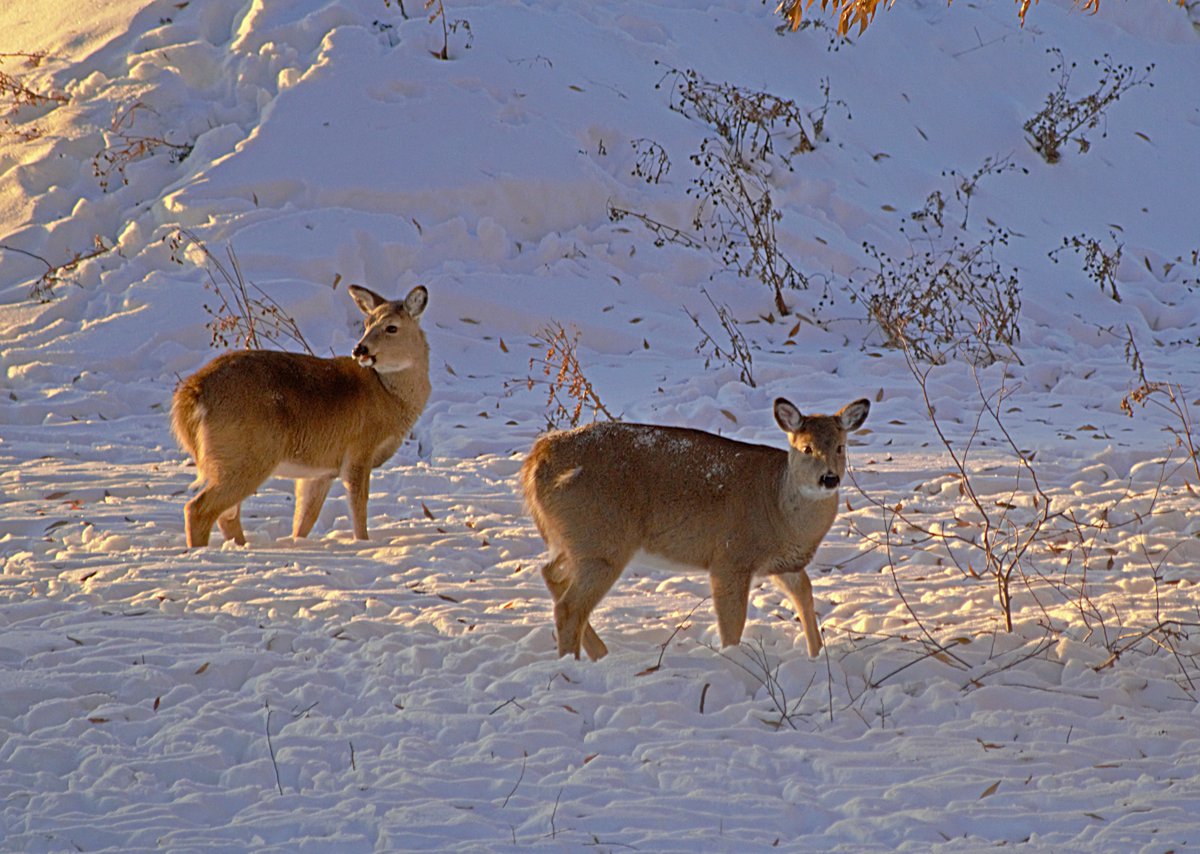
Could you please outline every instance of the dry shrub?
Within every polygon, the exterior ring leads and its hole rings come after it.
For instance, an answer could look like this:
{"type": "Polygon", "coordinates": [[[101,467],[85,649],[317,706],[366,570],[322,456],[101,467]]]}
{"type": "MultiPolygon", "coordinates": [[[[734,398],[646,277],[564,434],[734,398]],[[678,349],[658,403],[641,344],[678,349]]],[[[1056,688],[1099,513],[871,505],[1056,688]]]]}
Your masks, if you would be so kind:
{"type": "Polygon", "coordinates": [[[1122,302],[1117,287],[1116,273],[1122,258],[1123,246],[1114,230],[1110,230],[1110,236],[1115,246],[1108,250],[1098,239],[1082,234],[1063,238],[1063,245],[1047,254],[1057,264],[1059,260],[1058,255],[1068,249],[1083,257],[1083,267],[1089,278],[1099,286],[1102,293],[1106,292],[1116,302],[1122,302]]]}
{"type": "Polygon", "coordinates": [[[580,333],[573,325],[569,331],[559,322],[553,321],[536,333],[535,339],[544,349],[543,355],[531,357],[529,364],[530,373],[525,386],[532,391],[537,385],[547,388],[546,418],[547,428],[554,429],[579,426],[587,408],[594,423],[601,415],[611,421],[619,420],[604,405],[590,380],[586,377],[576,352],[580,333]]]}
{"type": "Polygon", "coordinates": [[[1147,81],[1155,65],[1148,65],[1139,76],[1132,67],[1115,63],[1108,54],[1092,62],[1101,72],[1095,91],[1080,98],[1071,98],[1067,91],[1076,63],[1066,64],[1061,51],[1056,47],[1047,51],[1057,58],[1050,72],[1059,74],[1059,81],[1055,89],[1048,94],[1043,108],[1025,123],[1024,128],[1029,135],[1030,145],[1049,163],[1054,163],[1061,159],[1063,145],[1073,141],[1082,153],[1086,153],[1092,144],[1085,133],[1101,127],[1101,137],[1106,136],[1106,112],[1120,97],[1131,89],[1141,85],[1154,86],[1147,81]]]}
{"type": "Polygon", "coordinates": [[[93,237],[94,247],[88,252],[75,252],[69,260],[58,264],[53,264],[37,254],[12,246],[0,244],[0,250],[24,255],[39,261],[46,266],[47,270],[32,283],[28,298],[41,302],[49,301],[54,295],[55,288],[63,284],[78,284],[75,275],[80,265],[89,260],[108,253],[116,246],[108,244],[100,234],[93,237]]]}
{"type": "Polygon", "coordinates": [[[305,339],[296,322],[277,301],[256,284],[246,281],[233,248],[227,246],[225,263],[212,254],[202,240],[190,230],[180,229],[167,237],[172,262],[183,264],[187,250],[193,247],[198,250],[204,261],[208,278],[205,287],[216,295],[216,307],[206,304],[202,307],[211,319],[205,324],[211,334],[211,346],[220,349],[242,348],[247,349],[265,349],[268,345],[281,349],[296,345],[312,356],[313,351],[305,339]]]}
{"type": "Polygon", "coordinates": [[[122,185],[127,184],[126,169],[130,164],[150,157],[161,151],[167,151],[170,163],[179,163],[188,157],[193,147],[192,143],[174,143],[167,140],[164,135],[147,135],[132,132],[138,115],[142,111],[154,113],[152,109],[139,100],[114,110],[109,130],[106,134],[106,147],[92,159],[93,173],[103,191],[107,192],[115,176],[122,185]]]}

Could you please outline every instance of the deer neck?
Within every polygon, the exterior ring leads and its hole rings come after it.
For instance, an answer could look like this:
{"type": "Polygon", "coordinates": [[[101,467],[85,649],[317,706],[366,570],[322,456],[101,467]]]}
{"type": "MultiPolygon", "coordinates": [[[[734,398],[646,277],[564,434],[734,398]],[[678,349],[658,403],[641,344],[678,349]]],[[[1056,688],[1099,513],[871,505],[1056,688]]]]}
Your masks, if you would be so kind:
{"type": "Polygon", "coordinates": [[[415,408],[418,412],[422,410],[431,392],[431,385],[429,379],[428,359],[427,355],[403,370],[383,372],[374,371],[384,389],[405,408],[415,408]]]}

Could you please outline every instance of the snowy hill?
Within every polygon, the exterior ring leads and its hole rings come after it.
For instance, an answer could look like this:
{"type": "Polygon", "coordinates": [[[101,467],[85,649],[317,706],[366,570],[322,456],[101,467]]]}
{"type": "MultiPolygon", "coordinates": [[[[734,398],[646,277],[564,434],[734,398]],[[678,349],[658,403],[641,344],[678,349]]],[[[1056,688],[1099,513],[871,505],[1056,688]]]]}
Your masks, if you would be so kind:
{"type": "Polygon", "coordinates": [[[1195,12],[1169,3],[1102,3],[1098,15],[1046,0],[1020,25],[1013,5],[903,1],[846,41],[814,12],[799,33],[781,32],[770,2],[445,2],[445,28],[415,1],[115,2],[82,9],[9,4],[0,18],[0,576],[0,850],[343,851],[397,850],[890,851],[1183,851],[1200,843],[1200,517],[1199,508],[1200,318],[1200,54],[1195,12]],[[635,562],[592,617],[612,653],[600,662],[556,660],[542,542],[523,509],[516,474],[529,445],[554,417],[546,343],[558,328],[576,344],[580,370],[608,411],[627,420],[683,425],[783,448],[770,408],[775,396],[822,413],[867,396],[873,411],[852,445],[840,516],[810,567],[826,649],[810,660],[790,606],[770,584],[754,587],[744,644],[720,651],[705,579],[635,562]],[[265,323],[290,318],[316,353],[347,355],[361,332],[349,282],[397,297],[424,283],[434,392],[413,440],[371,477],[370,542],[355,542],[340,484],[308,540],[290,539],[291,484],[271,480],[242,510],[250,545],[184,549],[183,506],[196,471],[171,438],[167,413],[174,384],[214,356],[240,316],[225,306],[241,276],[265,323]],[[772,149],[744,173],[772,194],[757,220],[782,282],[786,316],[756,271],[727,183],[731,151],[757,155],[769,137],[772,149]],[[1049,164],[1034,148],[1038,114],[1052,95],[1101,108],[1049,164]],[[705,114],[742,99],[780,108],[796,121],[750,122],[731,149],[705,114]],[[938,273],[960,296],[947,307],[922,288],[938,273]],[[945,358],[910,361],[894,343],[905,336],[945,358]],[[932,322],[965,317],[941,340],[932,322]]]}

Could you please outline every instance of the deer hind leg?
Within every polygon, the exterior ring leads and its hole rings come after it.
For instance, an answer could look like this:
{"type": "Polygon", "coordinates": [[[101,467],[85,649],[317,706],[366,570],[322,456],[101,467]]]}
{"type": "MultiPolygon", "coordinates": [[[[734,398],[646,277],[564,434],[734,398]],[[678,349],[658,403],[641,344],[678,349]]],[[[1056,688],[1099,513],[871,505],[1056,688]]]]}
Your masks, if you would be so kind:
{"type": "MultiPolygon", "coordinates": [[[[564,567],[565,555],[559,554],[542,568],[542,575],[556,605],[564,593],[570,585],[570,579],[564,567]]],[[[608,651],[606,646],[588,621],[584,626],[581,642],[583,649],[592,661],[596,661],[607,655],[608,651]]]]}
{"type": "Polygon", "coordinates": [[[208,545],[213,524],[218,524],[224,536],[232,539],[240,545],[246,544],[240,521],[240,503],[254,492],[271,473],[273,461],[265,458],[249,459],[229,459],[215,458],[201,451],[201,457],[196,460],[206,486],[185,505],[185,529],[188,548],[208,545]]]}
{"type": "Polygon", "coordinates": [[[823,644],[815,612],[811,582],[805,570],[801,569],[797,571],[774,574],[771,578],[786,594],[792,603],[799,618],[804,632],[810,657],[817,657],[823,644]]]}
{"type": "Polygon", "coordinates": [[[246,480],[235,483],[211,481],[185,506],[185,528],[188,548],[207,546],[209,542],[212,526],[219,521],[222,532],[227,538],[231,536],[239,544],[246,544],[238,513],[240,502],[253,493],[261,479],[245,486],[246,480]]]}
{"type": "MultiPolygon", "coordinates": [[[[581,646],[588,633],[588,616],[620,576],[625,566],[602,558],[591,557],[572,561],[573,570],[553,569],[544,573],[544,577],[557,574],[558,579],[567,578],[566,586],[556,596],[554,610],[558,651],[559,656],[572,655],[579,659],[581,646]]],[[[588,657],[598,658],[607,651],[600,639],[595,635],[595,644],[589,641],[588,657]]],[[[556,592],[551,588],[552,596],[556,592]]]]}
{"type": "Polygon", "coordinates": [[[740,642],[746,619],[751,581],[751,573],[722,574],[714,571],[710,576],[710,580],[719,634],[722,646],[736,645],[740,642]]]}
{"type": "Polygon", "coordinates": [[[295,482],[295,503],[292,534],[293,538],[304,538],[308,536],[317,520],[321,509],[330,489],[333,480],[332,476],[321,478],[298,478],[295,482]]]}

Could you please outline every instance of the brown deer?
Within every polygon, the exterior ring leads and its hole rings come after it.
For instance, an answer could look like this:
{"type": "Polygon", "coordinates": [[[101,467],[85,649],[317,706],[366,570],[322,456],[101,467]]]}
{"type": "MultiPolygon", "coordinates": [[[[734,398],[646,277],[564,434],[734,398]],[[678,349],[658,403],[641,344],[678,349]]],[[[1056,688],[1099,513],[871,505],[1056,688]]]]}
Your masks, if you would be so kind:
{"type": "Polygon", "coordinates": [[[390,301],[363,287],[351,285],[348,292],[365,315],[365,331],[350,357],[322,358],[298,353],[250,350],[222,354],[179,384],[174,394],[171,425],[181,447],[195,459],[203,488],[185,507],[185,527],[188,547],[207,546],[214,521],[226,539],[245,544],[239,505],[271,475],[295,479],[294,537],[306,537],[312,529],[335,476],[340,476],[346,486],[355,538],[367,540],[367,505],[370,471],[390,458],[409,434],[430,395],[428,344],[418,322],[428,302],[427,289],[417,285],[403,301],[390,301]]]}
{"type": "Polygon", "coordinates": [[[553,598],[558,654],[579,657],[581,646],[594,661],[608,652],[589,622],[589,615],[639,551],[708,572],[721,645],[739,644],[746,619],[751,584],[756,577],[770,576],[787,595],[801,621],[810,657],[823,647],[806,568],[834,520],[838,509],[838,487],[845,470],[846,435],[862,426],[870,410],[869,400],[856,400],[833,415],[805,415],[782,397],[774,402],[775,421],[788,434],[789,450],[739,442],[694,429],[606,422],[546,435],[536,441],[522,468],[522,482],[530,512],[552,556],[541,572],[553,598]]]}

